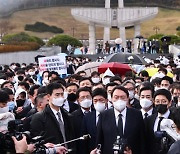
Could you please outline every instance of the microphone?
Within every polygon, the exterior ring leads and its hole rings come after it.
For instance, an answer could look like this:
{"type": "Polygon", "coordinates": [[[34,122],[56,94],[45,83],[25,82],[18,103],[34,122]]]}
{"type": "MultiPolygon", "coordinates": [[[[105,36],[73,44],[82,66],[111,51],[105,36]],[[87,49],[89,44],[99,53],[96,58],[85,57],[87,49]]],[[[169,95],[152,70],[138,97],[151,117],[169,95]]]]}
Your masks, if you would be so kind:
{"type": "Polygon", "coordinates": [[[91,138],[90,134],[86,134],[88,135],[84,135],[78,138],[68,141],[65,142],[60,144],[55,145],[54,147],[58,147],[71,143],[75,141],[82,140],[86,140],[91,138]]]}

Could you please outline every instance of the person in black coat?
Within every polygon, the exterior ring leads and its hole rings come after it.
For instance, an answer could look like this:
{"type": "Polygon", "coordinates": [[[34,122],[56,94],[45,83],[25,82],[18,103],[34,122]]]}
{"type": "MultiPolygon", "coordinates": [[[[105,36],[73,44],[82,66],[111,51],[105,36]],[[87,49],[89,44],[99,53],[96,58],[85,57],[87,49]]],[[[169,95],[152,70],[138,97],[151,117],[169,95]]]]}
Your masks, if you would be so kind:
{"type": "Polygon", "coordinates": [[[129,100],[129,94],[126,88],[125,88],[121,86],[116,86],[113,90],[111,94],[114,108],[107,110],[100,114],[100,115],[97,127],[97,144],[101,144],[102,146],[102,153],[105,154],[113,154],[113,145],[115,142],[117,138],[118,135],[119,137],[125,139],[128,143],[128,147],[131,148],[133,154],[146,154],[145,149],[145,139],[144,128],[144,124],[141,112],[135,109],[126,107],[127,104],[129,100]]]}
{"type": "MultiPolygon", "coordinates": [[[[92,105],[92,95],[90,89],[86,87],[85,87],[78,89],[77,94],[77,98],[79,99],[77,99],[80,106],[80,108],[72,113],[73,117],[73,124],[75,131],[75,137],[78,138],[82,135],[82,130],[81,128],[84,115],[92,111],[91,107],[92,105]]],[[[82,153],[82,149],[80,149],[84,146],[82,146],[84,143],[80,141],[78,142],[77,143],[77,153],[80,154],[82,153]]],[[[84,133],[83,135],[85,135],[84,133]]]]}
{"type": "Polygon", "coordinates": [[[82,128],[82,133],[85,134],[90,134],[91,138],[92,139],[87,140],[85,144],[84,149],[86,151],[82,152],[85,154],[89,154],[92,150],[96,148],[96,143],[97,129],[97,125],[99,118],[100,113],[104,111],[107,107],[107,101],[108,103],[107,95],[107,91],[104,89],[100,88],[96,88],[92,93],[93,102],[95,110],[96,111],[93,111],[84,116],[82,128]]]}
{"type": "MultiPolygon", "coordinates": [[[[48,142],[55,144],[59,144],[74,139],[74,131],[72,123],[72,119],[68,112],[66,111],[62,108],[59,106],[62,106],[64,102],[64,90],[61,84],[57,83],[52,83],[47,86],[47,91],[49,95],[49,103],[42,112],[39,112],[34,115],[33,116],[31,122],[31,133],[32,137],[41,135],[45,138],[43,139],[48,139],[48,142]]],[[[67,149],[72,149],[73,151],[77,150],[75,149],[75,145],[76,144],[72,143],[65,146],[69,148],[67,149]]]]}
{"type": "Polygon", "coordinates": [[[166,119],[170,119],[172,118],[172,114],[169,109],[171,105],[171,94],[168,90],[164,89],[160,89],[156,91],[154,95],[154,101],[156,109],[158,113],[152,115],[146,119],[145,124],[146,133],[147,139],[147,154],[165,154],[167,153],[166,149],[165,151],[161,149],[161,140],[155,137],[155,132],[157,131],[161,131],[160,126],[161,122],[164,118],[166,119]]]}

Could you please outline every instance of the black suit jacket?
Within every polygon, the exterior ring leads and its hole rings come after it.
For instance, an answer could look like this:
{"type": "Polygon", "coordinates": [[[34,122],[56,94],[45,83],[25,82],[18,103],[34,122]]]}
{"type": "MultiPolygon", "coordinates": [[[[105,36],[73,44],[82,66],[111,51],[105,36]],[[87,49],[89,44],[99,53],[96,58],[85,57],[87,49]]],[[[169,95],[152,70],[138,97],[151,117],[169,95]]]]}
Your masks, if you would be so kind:
{"type": "MultiPolygon", "coordinates": [[[[135,109],[131,108],[127,108],[126,119],[124,133],[124,138],[127,139],[129,147],[132,149],[132,153],[135,154],[146,154],[145,149],[145,143],[144,128],[144,124],[141,112],[135,109]]],[[[105,111],[101,114],[100,115],[97,127],[97,144],[101,144],[102,146],[102,153],[105,154],[113,154],[113,145],[116,140],[118,134],[115,117],[114,109],[110,109],[105,111]]]]}
{"type": "MultiPolygon", "coordinates": [[[[158,115],[158,113],[156,113],[148,117],[145,121],[145,128],[147,140],[146,143],[147,141],[147,154],[166,154],[163,152],[159,152],[160,148],[160,140],[157,139],[154,134],[154,127],[155,121],[158,115]]],[[[172,115],[170,111],[170,114],[168,118],[170,118],[171,120],[172,115]]]]}
{"type": "Polygon", "coordinates": [[[96,148],[96,137],[97,133],[96,120],[96,111],[93,111],[84,116],[82,126],[82,135],[86,134],[90,134],[91,138],[85,142],[84,148],[84,152],[82,153],[87,154],[89,154],[91,151],[92,150],[96,148]]]}
{"type": "Polygon", "coordinates": [[[69,110],[70,108],[69,113],[71,113],[75,111],[80,108],[78,104],[76,104],[73,102],[68,102],[69,106],[69,110]]]}
{"type": "Polygon", "coordinates": [[[135,98],[133,98],[133,102],[134,103],[130,104],[132,108],[134,108],[140,110],[141,108],[141,106],[139,100],[135,98]]]}
{"type": "MultiPolygon", "coordinates": [[[[17,113],[15,111],[15,117],[16,119],[20,119],[25,118],[29,111],[32,109],[31,104],[27,105],[29,106],[23,107],[23,110],[21,112],[17,113]]],[[[14,111],[17,110],[17,107],[15,107],[14,111]]]]}
{"type": "MultiPolygon", "coordinates": [[[[60,129],[59,124],[54,114],[49,106],[49,105],[41,112],[39,112],[32,116],[31,125],[31,135],[34,136],[43,135],[44,139],[48,139],[49,138],[48,142],[56,144],[62,143],[64,142],[62,134],[60,129]],[[50,139],[51,138],[53,139],[50,139]]],[[[64,123],[65,132],[66,140],[67,141],[74,139],[74,131],[72,123],[72,119],[71,115],[62,108],[60,108],[62,115],[64,123]]],[[[68,144],[68,148],[76,149],[75,148],[74,143],[70,144],[68,144]]]]}

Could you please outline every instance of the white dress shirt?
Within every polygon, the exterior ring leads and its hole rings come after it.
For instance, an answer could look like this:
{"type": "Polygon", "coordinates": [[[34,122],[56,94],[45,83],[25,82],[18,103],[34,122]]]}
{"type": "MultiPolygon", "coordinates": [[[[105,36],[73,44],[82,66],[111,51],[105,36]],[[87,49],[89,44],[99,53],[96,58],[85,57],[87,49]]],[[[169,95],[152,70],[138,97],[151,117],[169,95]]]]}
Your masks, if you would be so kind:
{"type": "Polygon", "coordinates": [[[57,114],[59,112],[61,117],[61,121],[63,122],[64,125],[64,123],[61,111],[60,112],[60,108],[59,111],[57,111],[54,109],[50,107],[58,122],[59,122],[59,118],[57,114]]]}
{"type": "Polygon", "coordinates": [[[116,122],[116,126],[118,126],[119,114],[122,114],[123,130],[123,134],[124,132],[126,119],[126,115],[127,109],[126,107],[123,111],[120,112],[114,108],[115,118],[116,122]]]}
{"type": "Polygon", "coordinates": [[[163,118],[168,119],[169,115],[170,115],[170,111],[168,109],[167,112],[165,114],[161,115],[158,113],[158,116],[156,118],[154,125],[154,132],[156,132],[158,127],[158,125],[160,118],[159,117],[165,117],[163,118]]]}
{"type": "Polygon", "coordinates": [[[147,112],[145,112],[142,108],[141,110],[143,118],[144,120],[145,116],[145,113],[147,113],[149,118],[150,115],[152,115],[153,108],[152,108],[147,112]]]}
{"type": "MultiPolygon", "coordinates": [[[[88,111],[85,110],[81,107],[81,109],[84,115],[86,114],[84,113],[88,111]]],[[[92,112],[91,111],[91,108],[90,108],[88,112],[92,112]]]]}
{"type": "Polygon", "coordinates": [[[70,110],[69,104],[67,100],[66,100],[63,105],[63,108],[67,111],[69,112],[70,110]]]}

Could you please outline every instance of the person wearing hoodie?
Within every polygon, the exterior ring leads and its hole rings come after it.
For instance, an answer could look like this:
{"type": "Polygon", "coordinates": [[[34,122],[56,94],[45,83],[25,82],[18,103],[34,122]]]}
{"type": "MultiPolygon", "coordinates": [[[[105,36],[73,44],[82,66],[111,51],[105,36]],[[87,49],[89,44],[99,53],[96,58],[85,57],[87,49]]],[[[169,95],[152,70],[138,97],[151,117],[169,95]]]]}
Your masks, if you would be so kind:
{"type": "Polygon", "coordinates": [[[32,109],[31,105],[30,105],[31,103],[28,99],[27,93],[24,89],[20,88],[18,88],[15,94],[15,100],[14,98],[15,102],[15,106],[14,111],[16,119],[21,119],[25,118],[27,113],[32,109]]]}

